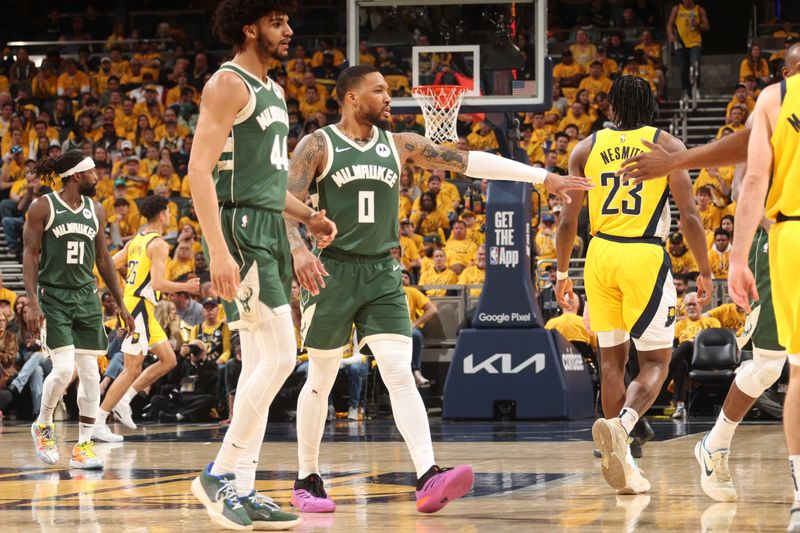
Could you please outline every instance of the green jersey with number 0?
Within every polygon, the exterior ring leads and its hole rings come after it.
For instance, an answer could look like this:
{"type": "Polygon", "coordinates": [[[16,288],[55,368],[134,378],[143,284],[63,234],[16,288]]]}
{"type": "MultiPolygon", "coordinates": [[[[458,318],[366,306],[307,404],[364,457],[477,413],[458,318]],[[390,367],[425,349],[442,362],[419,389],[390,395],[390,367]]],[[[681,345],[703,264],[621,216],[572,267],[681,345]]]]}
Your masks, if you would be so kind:
{"type": "Polygon", "coordinates": [[[287,137],[289,130],[287,107],[281,90],[271,79],[262,80],[232,62],[226,62],[218,70],[236,73],[246,84],[250,95],[248,103],[237,116],[213,174],[219,201],[237,203],[253,207],[284,211],[288,169],[287,137]]]}
{"type": "Polygon", "coordinates": [[[50,215],[45,225],[42,240],[40,266],[38,280],[40,284],[62,288],[77,289],[94,282],[93,270],[95,262],[95,240],[99,227],[93,200],[89,197],[82,196],[82,205],[74,211],[55,191],[42,197],[49,203],[50,215]]]}
{"type": "Polygon", "coordinates": [[[373,126],[373,136],[367,144],[360,146],[341,133],[334,124],[321,129],[327,144],[327,160],[323,174],[316,181],[316,194],[312,195],[320,209],[325,209],[328,217],[336,223],[338,232],[331,249],[363,255],[375,255],[382,254],[399,245],[398,234],[399,189],[400,165],[399,156],[391,133],[373,126]]]}

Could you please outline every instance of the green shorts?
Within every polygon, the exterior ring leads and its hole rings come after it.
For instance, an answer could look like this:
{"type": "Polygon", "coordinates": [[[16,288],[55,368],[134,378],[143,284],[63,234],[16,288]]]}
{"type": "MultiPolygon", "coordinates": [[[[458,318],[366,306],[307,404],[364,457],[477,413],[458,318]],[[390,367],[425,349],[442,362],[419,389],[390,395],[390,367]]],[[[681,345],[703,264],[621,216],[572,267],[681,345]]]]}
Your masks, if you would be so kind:
{"type": "Polygon", "coordinates": [[[262,317],[256,304],[258,300],[274,311],[288,311],[291,296],[292,260],[284,219],[281,212],[238,205],[225,205],[221,208],[220,215],[223,234],[231,254],[239,265],[241,281],[239,293],[235,302],[222,302],[232,330],[242,326],[244,322],[259,322],[267,317],[262,317]]]}
{"type": "Polygon", "coordinates": [[[757,290],[760,298],[759,302],[761,309],[757,323],[751,339],[752,345],[765,350],[781,351],[785,349],[779,344],[776,322],[771,293],[771,282],[769,269],[768,246],[768,233],[759,227],[752,243],[748,261],[755,278],[757,290]]]}
{"type": "Polygon", "coordinates": [[[320,258],[329,275],[325,280],[325,286],[316,297],[304,290],[300,292],[303,311],[301,330],[305,346],[312,349],[329,350],[341,348],[349,344],[353,324],[355,324],[360,350],[372,340],[389,339],[393,337],[411,337],[411,330],[408,306],[402,283],[401,267],[391,255],[372,258],[352,255],[332,250],[323,250],[320,258]]]}
{"type": "Polygon", "coordinates": [[[45,317],[45,323],[43,329],[43,345],[49,354],[73,348],[77,353],[88,353],[99,356],[107,353],[108,342],[103,323],[103,316],[97,289],[94,284],[89,284],[79,289],[71,289],[40,285],[38,290],[40,307],[45,317]]]}

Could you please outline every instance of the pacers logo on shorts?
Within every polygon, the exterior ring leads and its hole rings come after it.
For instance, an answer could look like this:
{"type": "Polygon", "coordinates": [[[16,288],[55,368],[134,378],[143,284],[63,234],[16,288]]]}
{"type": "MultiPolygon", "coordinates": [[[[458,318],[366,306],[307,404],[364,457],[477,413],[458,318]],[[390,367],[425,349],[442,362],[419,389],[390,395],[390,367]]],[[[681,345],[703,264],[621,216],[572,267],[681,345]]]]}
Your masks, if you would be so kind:
{"type": "Polygon", "coordinates": [[[134,332],[132,336],[132,343],[134,344],[138,344],[140,339],[140,334],[135,332],[134,332]]]}
{"type": "Polygon", "coordinates": [[[665,327],[669,327],[675,322],[676,314],[676,308],[673,306],[668,307],[667,318],[665,325],[665,327]]]}

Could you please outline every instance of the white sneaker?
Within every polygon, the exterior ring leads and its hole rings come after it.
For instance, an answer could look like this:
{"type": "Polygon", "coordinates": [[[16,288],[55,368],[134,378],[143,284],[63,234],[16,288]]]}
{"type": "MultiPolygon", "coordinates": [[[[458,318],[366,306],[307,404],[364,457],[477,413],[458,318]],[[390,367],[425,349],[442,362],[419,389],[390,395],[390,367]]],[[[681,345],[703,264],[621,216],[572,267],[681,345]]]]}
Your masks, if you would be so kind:
{"type": "Polygon", "coordinates": [[[786,531],[793,533],[800,533],[800,506],[795,506],[791,511],[789,524],[786,531]]]}
{"type": "Polygon", "coordinates": [[[413,371],[413,373],[417,387],[430,387],[430,381],[422,375],[421,370],[417,369],[413,371]]]}
{"type": "Polygon", "coordinates": [[[635,462],[630,453],[628,442],[628,436],[618,419],[601,419],[596,420],[592,428],[592,434],[595,446],[602,453],[601,469],[606,482],[620,494],[638,494],[649,490],[650,484],[641,474],[635,462]]]}
{"type": "Polygon", "coordinates": [[[715,500],[721,502],[731,502],[735,501],[737,496],[736,491],[732,482],[728,465],[729,449],[724,449],[718,450],[712,453],[707,450],[704,444],[705,438],[696,444],[694,451],[695,457],[700,466],[701,476],[701,486],[706,495],[715,500]]]}
{"type": "Polygon", "coordinates": [[[702,533],[718,533],[730,531],[736,513],[737,507],[736,503],[729,503],[717,503],[712,505],[704,511],[701,517],[701,529],[702,533]]]}
{"type": "Polygon", "coordinates": [[[679,403],[671,417],[673,419],[686,418],[687,414],[684,403],[679,403]]]}
{"type": "Polygon", "coordinates": [[[129,404],[124,402],[125,401],[120,401],[116,406],[112,408],[112,411],[122,425],[129,429],[137,429],[137,425],[135,423],[132,418],[132,410],[129,404]]]}
{"type": "Polygon", "coordinates": [[[125,439],[122,435],[118,435],[112,432],[107,424],[103,424],[97,425],[93,428],[92,439],[105,442],[121,442],[125,439]]]}
{"type": "Polygon", "coordinates": [[[359,420],[359,416],[358,409],[352,407],[348,409],[348,413],[347,418],[348,420],[357,421],[359,420]]]}

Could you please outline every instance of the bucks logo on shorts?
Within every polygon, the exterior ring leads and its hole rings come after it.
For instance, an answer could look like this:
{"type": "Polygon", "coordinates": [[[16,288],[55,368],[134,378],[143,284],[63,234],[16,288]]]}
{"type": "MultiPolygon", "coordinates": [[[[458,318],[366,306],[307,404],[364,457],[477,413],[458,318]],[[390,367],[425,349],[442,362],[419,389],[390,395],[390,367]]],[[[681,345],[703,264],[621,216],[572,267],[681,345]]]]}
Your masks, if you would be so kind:
{"type": "Polygon", "coordinates": [[[318,130],[324,135],[327,145],[328,160],[326,166],[327,170],[317,181],[317,191],[313,197],[320,209],[325,209],[328,217],[336,223],[339,232],[331,248],[341,251],[365,255],[376,255],[386,253],[393,247],[398,246],[398,219],[400,166],[398,154],[391,133],[374,127],[372,137],[366,145],[360,146],[348,138],[333,125],[318,130]]]}

